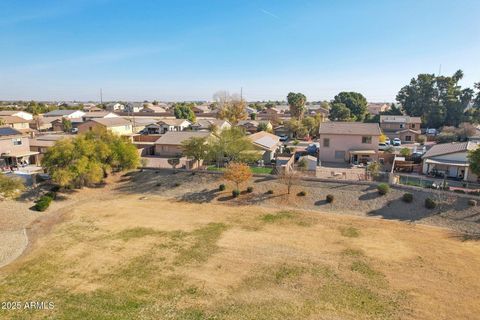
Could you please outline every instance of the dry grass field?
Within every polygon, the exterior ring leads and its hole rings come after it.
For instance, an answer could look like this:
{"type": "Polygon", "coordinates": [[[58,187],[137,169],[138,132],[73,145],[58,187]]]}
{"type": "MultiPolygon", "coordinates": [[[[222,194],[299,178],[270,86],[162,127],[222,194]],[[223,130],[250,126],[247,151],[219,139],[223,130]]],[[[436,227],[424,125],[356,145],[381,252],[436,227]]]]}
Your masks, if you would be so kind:
{"type": "Polygon", "coordinates": [[[11,319],[338,319],[476,319],[480,313],[480,242],[464,241],[445,229],[402,222],[310,211],[256,206],[231,206],[218,203],[190,203],[164,196],[94,190],[89,193],[104,193],[102,197],[90,197],[69,205],[62,222],[56,222],[48,232],[37,234],[35,242],[21,258],[0,270],[0,301],[52,301],[56,306],[50,310],[0,310],[0,317],[11,319]]]}

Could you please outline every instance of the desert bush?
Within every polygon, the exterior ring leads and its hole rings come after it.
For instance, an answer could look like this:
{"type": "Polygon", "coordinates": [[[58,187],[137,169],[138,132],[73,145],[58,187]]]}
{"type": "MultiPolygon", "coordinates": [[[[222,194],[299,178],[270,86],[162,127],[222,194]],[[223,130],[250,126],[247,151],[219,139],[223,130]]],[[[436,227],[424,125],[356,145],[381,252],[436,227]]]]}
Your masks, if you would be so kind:
{"type": "Polygon", "coordinates": [[[377,187],[378,192],[380,195],[384,195],[388,193],[390,189],[389,185],[385,183],[380,183],[377,187]]]}
{"type": "Polygon", "coordinates": [[[330,194],[329,193],[326,197],[326,202],[329,203],[333,203],[334,199],[334,195],[330,194]]]}
{"type": "Polygon", "coordinates": [[[306,191],[299,191],[301,192],[297,193],[297,196],[306,196],[307,192],[306,194],[306,191]]]}
{"type": "Polygon", "coordinates": [[[2,173],[0,173],[0,195],[2,195],[7,198],[11,197],[17,194],[17,192],[24,191],[25,187],[22,180],[20,178],[8,176],[2,173]]]}
{"type": "Polygon", "coordinates": [[[225,184],[220,184],[218,189],[220,190],[218,191],[224,191],[226,188],[225,184]]]}
{"type": "Polygon", "coordinates": [[[254,188],[252,186],[248,186],[250,187],[247,187],[246,191],[249,193],[252,193],[254,188]]]}
{"type": "Polygon", "coordinates": [[[53,199],[49,196],[48,195],[44,195],[37,201],[34,207],[36,211],[40,211],[42,212],[46,210],[49,206],[51,203],[53,199]]]}
{"type": "Polygon", "coordinates": [[[468,202],[469,205],[472,206],[477,206],[477,201],[473,199],[469,199],[468,202]]]}
{"type": "Polygon", "coordinates": [[[174,183],[175,188],[176,187],[178,187],[182,184],[178,182],[174,183]]]}
{"type": "Polygon", "coordinates": [[[437,205],[437,203],[431,198],[426,198],[425,201],[425,207],[428,209],[434,209],[437,205]]]}
{"type": "Polygon", "coordinates": [[[266,194],[271,194],[269,195],[274,194],[274,191],[270,189],[270,190],[267,191],[266,194]]]}
{"type": "Polygon", "coordinates": [[[413,200],[413,194],[411,193],[405,193],[402,198],[403,201],[407,203],[411,203],[413,200]]]}
{"type": "Polygon", "coordinates": [[[460,189],[455,189],[454,192],[456,193],[465,194],[466,192],[464,190],[460,189]]]}
{"type": "Polygon", "coordinates": [[[232,192],[232,196],[235,198],[239,196],[240,194],[240,190],[236,189],[235,188],[232,192]]]}

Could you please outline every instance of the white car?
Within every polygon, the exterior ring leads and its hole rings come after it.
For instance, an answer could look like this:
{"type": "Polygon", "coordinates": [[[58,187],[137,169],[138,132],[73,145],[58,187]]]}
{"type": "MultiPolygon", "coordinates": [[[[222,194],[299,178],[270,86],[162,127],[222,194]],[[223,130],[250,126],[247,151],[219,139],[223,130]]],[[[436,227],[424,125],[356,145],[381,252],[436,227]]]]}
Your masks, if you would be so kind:
{"type": "Polygon", "coordinates": [[[386,149],[390,146],[388,144],[384,143],[379,143],[378,148],[379,150],[383,151],[388,150],[386,149]]]}
{"type": "Polygon", "coordinates": [[[392,144],[391,143],[390,138],[387,137],[385,140],[385,144],[388,145],[392,144]]]}
{"type": "Polygon", "coordinates": [[[394,138],[393,141],[393,146],[401,146],[401,140],[398,138],[394,138]]]}

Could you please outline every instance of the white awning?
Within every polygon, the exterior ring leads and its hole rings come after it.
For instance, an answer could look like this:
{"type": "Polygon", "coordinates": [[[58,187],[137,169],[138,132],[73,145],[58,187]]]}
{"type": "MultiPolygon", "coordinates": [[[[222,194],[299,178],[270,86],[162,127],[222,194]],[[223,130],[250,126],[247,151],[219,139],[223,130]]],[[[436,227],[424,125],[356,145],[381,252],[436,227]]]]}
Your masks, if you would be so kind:
{"type": "Polygon", "coordinates": [[[469,164],[466,162],[457,161],[447,160],[439,160],[427,159],[426,158],[425,163],[430,164],[448,165],[452,166],[465,167],[469,167],[469,164]]]}
{"type": "Polygon", "coordinates": [[[376,153],[376,151],[374,150],[350,150],[349,152],[350,154],[361,155],[375,155],[376,153]]]}

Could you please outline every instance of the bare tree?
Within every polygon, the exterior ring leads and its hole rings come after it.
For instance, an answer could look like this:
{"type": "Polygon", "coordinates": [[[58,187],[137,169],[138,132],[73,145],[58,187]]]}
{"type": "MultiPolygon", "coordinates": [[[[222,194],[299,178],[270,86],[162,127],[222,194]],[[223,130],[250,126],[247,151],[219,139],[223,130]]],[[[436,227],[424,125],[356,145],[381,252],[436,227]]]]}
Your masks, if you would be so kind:
{"type": "Polygon", "coordinates": [[[300,177],[299,173],[291,169],[290,170],[286,169],[280,174],[279,179],[282,184],[286,185],[287,189],[287,194],[290,194],[291,192],[292,187],[300,183],[300,177]]]}

